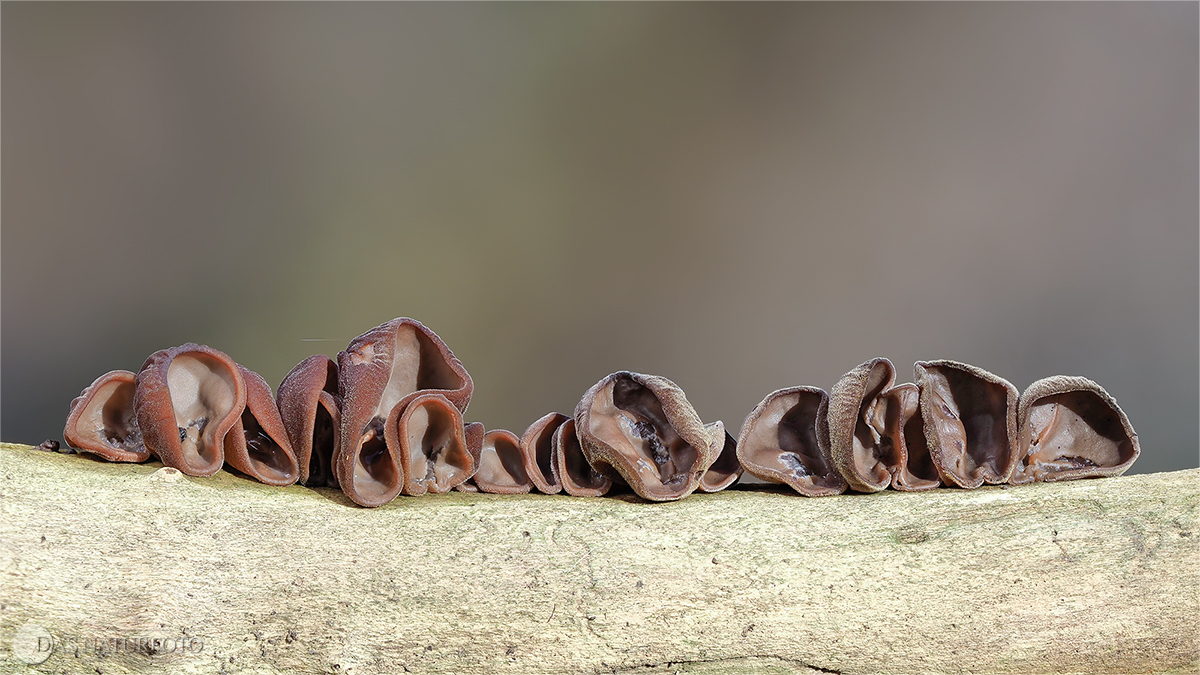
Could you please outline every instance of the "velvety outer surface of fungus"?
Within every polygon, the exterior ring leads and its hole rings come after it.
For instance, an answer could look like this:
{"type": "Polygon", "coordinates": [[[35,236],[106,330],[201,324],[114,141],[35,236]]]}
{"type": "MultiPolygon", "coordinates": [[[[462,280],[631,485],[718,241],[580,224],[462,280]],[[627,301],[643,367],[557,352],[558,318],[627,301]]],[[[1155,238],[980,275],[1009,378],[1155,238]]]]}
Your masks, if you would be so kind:
{"type": "Polygon", "coordinates": [[[315,487],[339,487],[332,465],[340,434],[340,400],[336,362],[324,355],[314,355],[305,359],[290,371],[278,388],[277,401],[280,414],[296,457],[299,472],[298,483],[315,487]]]}
{"type": "Polygon", "coordinates": [[[292,485],[299,477],[299,467],[270,387],[260,375],[243,367],[239,363],[238,368],[246,386],[246,405],[240,417],[225,438],[224,450],[226,462],[237,470],[266,484],[280,486],[292,485]]]}
{"type": "Polygon", "coordinates": [[[671,381],[661,377],[621,371],[603,379],[587,391],[575,411],[576,429],[585,458],[596,470],[611,477],[619,475],[639,496],[652,501],[676,500],[686,496],[697,488],[702,477],[716,458],[719,448],[714,448],[711,436],[681,390],[671,381]]]}
{"type": "Polygon", "coordinates": [[[744,422],[737,443],[737,455],[746,471],[767,482],[787,484],[801,494],[810,497],[841,494],[847,487],[846,481],[836,469],[829,453],[829,433],[827,416],[828,394],[820,388],[801,386],[779,390],[770,394],[752,410],[744,422]]]}
{"type": "Polygon", "coordinates": [[[240,417],[246,401],[246,387],[235,363],[224,353],[206,346],[191,343],[156,352],[149,357],[138,374],[135,399],[138,423],[146,447],[167,465],[193,476],[213,475],[224,465],[224,438],[240,417]]]}
{"type": "Polygon", "coordinates": [[[554,472],[554,455],[553,448],[555,431],[570,418],[557,412],[552,412],[537,420],[527,428],[520,440],[526,464],[526,472],[533,485],[543,494],[557,494],[563,489],[554,472]]]}
{"type": "Polygon", "coordinates": [[[887,358],[874,358],[860,365],[842,377],[831,390],[828,412],[830,435],[830,453],[835,465],[851,489],[862,492],[876,492],[885,489],[890,485],[894,468],[898,463],[893,444],[883,428],[885,399],[881,396],[895,381],[895,369],[887,358]]]}
{"type": "Polygon", "coordinates": [[[1019,460],[1010,480],[1014,485],[1036,481],[1056,481],[1092,477],[1121,475],[1140,455],[1138,438],[1127,417],[1113,398],[1097,383],[1082,377],[1054,376],[1033,383],[1021,396],[1018,409],[1019,423],[1019,460]]]}
{"type": "Polygon", "coordinates": [[[151,452],[145,448],[137,422],[134,401],[137,374],[126,370],[114,370],[99,377],[71,402],[70,409],[63,433],[66,444],[80,451],[96,455],[109,461],[126,462],[141,462],[150,458],[151,452]]]}
{"type": "Polygon", "coordinates": [[[699,485],[700,491],[710,493],[722,490],[736,482],[741,476],[743,469],[737,457],[736,448],[736,440],[730,435],[721,421],[717,421],[705,426],[712,436],[714,447],[719,448],[716,459],[703,476],[699,485]]]}
{"type": "Polygon", "coordinates": [[[1016,433],[1017,391],[1011,383],[987,371],[967,364],[945,360],[915,363],[914,369],[920,393],[920,407],[930,454],[943,482],[965,488],[976,488],[985,482],[994,484],[1006,482],[1015,468],[1018,449],[1016,433]]]}

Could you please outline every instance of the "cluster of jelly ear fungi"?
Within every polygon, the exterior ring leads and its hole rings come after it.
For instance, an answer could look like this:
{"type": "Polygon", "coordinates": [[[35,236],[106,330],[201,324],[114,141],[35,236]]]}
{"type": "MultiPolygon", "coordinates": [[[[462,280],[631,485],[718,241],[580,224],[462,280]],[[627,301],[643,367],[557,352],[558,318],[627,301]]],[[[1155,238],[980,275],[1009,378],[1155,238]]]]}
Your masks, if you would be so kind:
{"type": "Polygon", "coordinates": [[[70,446],[110,461],[143,462],[153,457],[191,476],[208,476],[226,465],[266,484],[340,488],[355,504],[374,508],[399,496],[473,490],[504,495],[537,492],[595,498],[625,488],[650,501],[674,501],[697,491],[716,492],[738,481],[744,471],[768,483],[786,484],[804,496],[832,496],[846,491],[927,490],[943,485],[972,489],[986,483],[1022,483],[1120,475],[1140,454],[1136,432],[1110,394],[1086,378],[1058,376],[1036,381],[1020,396],[1010,383],[982,369],[952,361],[917,362],[914,383],[896,384],[895,367],[885,358],[874,358],[849,371],[829,391],[803,385],[772,392],[749,413],[736,441],[720,421],[704,424],[679,387],[663,377],[623,371],[606,376],[585,392],[571,416],[551,412],[530,425],[522,435],[462,421],[473,391],[473,380],[443,341],[418,321],[398,317],[353,339],[335,361],[323,355],[307,357],[287,374],[274,397],[264,379],[210,346],[187,344],[153,353],[137,373],[117,369],[100,377],[72,401],[63,436],[70,446]]]}
{"type": "Polygon", "coordinates": [[[1129,468],[1140,453],[1137,435],[1115,400],[1096,383],[1081,377],[1055,376],[1036,381],[1021,394],[1006,380],[975,366],[948,360],[918,362],[914,365],[915,383],[895,384],[895,369],[889,360],[875,357],[842,376],[829,393],[814,387],[795,387],[771,393],[746,417],[736,449],[744,470],[766,481],[786,484],[805,496],[834,495],[850,489],[860,492],[878,492],[889,487],[904,491],[922,491],[943,485],[971,489],[987,484],[1014,484],[1119,475],[1129,468]]]}

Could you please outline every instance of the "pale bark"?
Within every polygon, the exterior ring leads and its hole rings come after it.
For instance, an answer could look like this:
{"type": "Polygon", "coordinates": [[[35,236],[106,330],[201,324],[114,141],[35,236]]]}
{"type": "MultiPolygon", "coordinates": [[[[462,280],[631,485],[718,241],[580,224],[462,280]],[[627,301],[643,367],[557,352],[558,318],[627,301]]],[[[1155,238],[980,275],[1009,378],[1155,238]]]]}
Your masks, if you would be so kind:
{"type": "Polygon", "coordinates": [[[733,490],[650,504],[629,495],[611,499],[457,493],[398,499],[380,509],[357,508],[338,491],[264,486],[225,472],[209,478],[187,478],[157,464],[118,464],[0,445],[3,609],[0,631],[3,670],[11,672],[344,673],[431,672],[1035,672],[1040,673],[1195,672],[1200,665],[1200,546],[1198,536],[1199,470],[1017,487],[806,498],[784,490],[733,490]],[[14,657],[14,637],[25,655],[39,625],[60,641],[41,665],[27,666],[14,657]],[[140,647],[142,637],[168,638],[162,647],[140,647]]]}

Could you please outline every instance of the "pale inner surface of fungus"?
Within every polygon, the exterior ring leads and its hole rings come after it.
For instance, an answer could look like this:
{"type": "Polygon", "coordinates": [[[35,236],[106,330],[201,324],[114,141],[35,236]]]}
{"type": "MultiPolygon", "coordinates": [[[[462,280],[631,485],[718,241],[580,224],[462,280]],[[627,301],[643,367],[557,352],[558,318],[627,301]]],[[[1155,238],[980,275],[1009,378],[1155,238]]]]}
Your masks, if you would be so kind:
{"type": "Polygon", "coordinates": [[[306,485],[320,487],[337,487],[337,480],[331,463],[335,448],[336,429],[333,416],[337,409],[336,402],[328,392],[322,391],[319,396],[315,414],[312,443],[309,461],[309,473],[306,485]]]}
{"type": "Polygon", "coordinates": [[[590,433],[614,449],[638,475],[647,489],[651,491],[674,490],[685,483],[698,458],[698,452],[680,436],[667,420],[660,401],[650,389],[625,376],[612,379],[598,391],[593,401],[589,423],[590,433]]]}
{"type": "Polygon", "coordinates": [[[276,480],[283,480],[288,479],[295,467],[288,459],[281,446],[266,432],[247,406],[242,413],[241,418],[247,453],[250,463],[260,475],[276,480]]]}
{"type": "Polygon", "coordinates": [[[717,458],[701,478],[701,484],[707,487],[718,485],[739,471],[740,466],[736,454],[736,441],[725,429],[723,424],[714,423],[705,427],[713,436],[714,447],[718,448],[717,458]]]}
{"type": "Polygon", "coordinates": [[[1133,442],[1122,425],[1117,413],[1095,393],[1087,391],[1075,391],[1052,395],[1039,399],[1030,407],[1027,424],[1021,431],[1021,444],[1025,467],[1023,471],[1038,480],[1049,474],[1077,469],[1115,467],[1129,460],[1134,455],[1133,442]]]}
{"type": "Polygon", "coordinates": [[[488,432],[484,437],[478,470],[474,477],[476,483],[509,488],[521,488],[530,485],[530,480],[525,469],[522,453],[518,442],[514,442],[507,434],[488,432]]]}
{"type": "Polygon", "coordinates": [[[384,420],[375,416],[357,441],[354,455],[353,474],[354,490],[368,500],[382,499],[396,490],[399,482],[399,472],[395,460],[387,448],[384,430],[384,420]]]}
{"type": "Polygon", "coordinates": [[[1007,390],[1002,384],[986,381],[974,375],[955,368],[931,365],[926,367],[926,385],[931,391],[933,430],[939,437],[942,465],[968,483],[979,479],[998,480],[1003,474],[1001,463],[1006,461],[1010,446],[1007,427],[1008,407],[1007,390]]]}
{"type": "Polygon", "coordinates": [[[865,384],[864,391],[852,436],[852,454],[855,467],[861,476],[873,483],[886,485],[892,479],[889,466],[897,463],[891,442],[884,433],[884,429],[878,423],[886,405],[880,396],[884,388],[889,385],[894,376],[892,369],[886,362],[880,361],[873,366],[865,384]]]}
{"type": "Polygon", "coordinates": [[[443,399],[437,400],[414,401],[413,408],[405,413],[406,422],[401,434],[402,452],[406,453],[410,472],[409,481],[432,492],[445,492],[465,479],[473,462],[467,450],[459,441],[459,436],[454,433],[456,426],[461,426],[461,420],[451,412],[452,405],[443,399]]]}
{"type": "Polygon", "coordinates": [[[136,387],[134,381],[109,381],[102,385],[91,397],[79,418],[77,429],[94,433],[98,439],[117,449],[132,452],[143,452],[144,448],[133,402],[136,387]]]}
{"type": "Polygon", "coordinates": [[[207,467],[219,461],[223,439],[212,438],[212,434],[219,421],[228,415],[235,405],[237,388],[233,372],[220,360],[203,353],[185,353],[175,357],[168,367],[167,382],[179,432],[184,462],[199,467],[207,467]]]}
{"type": "Polygon", "coordinates": [[[821,453],[817,435],[818,414],[821,408],[822,398],[817,392],[802,391],[780,395],[768,402],[748,433],[742,452],[745,461],[798,484],[819,488],[834,487],[840,482],[821,453]]]}
{"type": "Polygon", "coordinates": [[[552,484],[554,480],[554,475],[552,467],[554,459],[553,454],[553,444],[554,436],[561,424],[566,420],[561,417],[552,419],[537,429],[529,448],[534,462],[541,474],[542,479],[548,484],[552,484]]]}
{"type": "Polygon", "coordinates": [[[924,424],[919,408],[919,388],[914,384],[908,383],[891,388],[883,404],[882,427],[890,440],[896,459],[895,465],[894,484],[911,489],[922,489],[935,487],[941,482],[929,453],[924,433],[924,424]]]}
{"type": "Polygon", "coordinates": [[[610,480],[598,472],[588,463],[583,453],[576,431],[574,419],[569,418],[557,430],[554,435],[554,451],[561,456],[559,479],[565,489],[602,490],[610,480]]]}
{"type": "MultiPolygon", "coordinates": [[[[434,342],[426,335],[411,324],[402,324],[397,327],[391,362],[391,370],[374,416],[386,419],[394,406],[406,396],[420,390],[455,390],[464,386],[464,381],[452,368],[434,342]]],[[[372,349],[378,349],[379,345],[375,344],[372,349]]]]}

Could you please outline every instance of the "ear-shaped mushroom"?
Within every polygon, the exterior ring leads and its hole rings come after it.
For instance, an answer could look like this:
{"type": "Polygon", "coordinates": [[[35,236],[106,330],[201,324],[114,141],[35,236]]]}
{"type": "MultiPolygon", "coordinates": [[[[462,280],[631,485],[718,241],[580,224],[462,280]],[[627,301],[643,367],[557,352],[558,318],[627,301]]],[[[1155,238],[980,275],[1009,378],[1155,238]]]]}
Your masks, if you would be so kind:
{"type": "Polygon", "coordinates": [[[924,432],[924,425],[919,406],[919,389],[915,384],[905,383],[890,388],[882,394],[884,405],[877,407],[876,428],[884,429],[895,453],[896,463],[893,469],[892,484],[895,489],[905,491],[920,491],[938,487],[941,483],[937,470],[930,455],[924,432]],[[882,421],[879,420],[878,412],[882,410],[882,421]]]}
{"type": "Polygon", "coordinates": [[[166,465],[192,476],[208,476],[220,470],[224,462],[224,438],[239,419],[246,402],[246,386],[236,364],[225,354],[208,346],[189,343],[150,354],[137,377],[135,396],[136,415],[146,448],[159,457],[166,465]]]}
{"type": "Polygon", "coordinates": [[[305,359],[290,371],[279,386],[277,400],[280,415],[295,454],[299,469],[298,483],[315,487],[339,487],[333,468],[333,457],[339,441],[340,416],[338,399],[338,379],[336,362],[324,355],[314,355],[305,359]]]}
{"type": "Polygon", "coordinates": [[[920,407],[930,454],[943,482],[970,489],[978,487],[985,482],[992,484],[1006,482],[1015,468],[1018,449],[1016,430],[1017,391],[1011,383],[989,372],[967,364],[946,360],[918,362],[914,365],[917,384],[920,389],[920,407]]]}
{"type": "Polygon", "coordinates": [[[145,448],[137,422],[134,402],[136,375],[128,370],[114,370],[99,377],[72,401],[63,434],[68,445],[80,451],[97,455],[109,461],[126,462],[143,462],[150,458],[151,452],[145,448]]]}
{"type": "Polygon", "coordinates": [[[1097,383],[1082,377],[1054,376],[1033,382],[1021,396],[1018,409],[1019,425],[1019,460],[1009,482],[1017,485],[1034,481],[1058,481],[1082,478],[1119,475],[1129,468],[1141,453],[1138,438],[1127,417],[1113,398],[1097,383]]]}
{"type": "Polygon", "coordinates": [[[423,392],[435,391],[461,412],[466,410],[473,389],[473,382],[462,365],[437,335],[413,319],[399,318],[381,325],[354,339],[338,356],[339,389],[341,396],[341,413],[339,443],[334,462],[340,486],[353,501],[365,506],[377,506],[393,498],[404,484],[404,475],[400,459],[401,449],[386,439],[395,435],[395,425],[408,404],[423,392]]]}
{"type": "MultiPolygon", "coordinates": [[[[427,492],[445,493],[475,475],[478,468],[477,457],[468,449],[460,412],[444,395],[434,392],[418,394],[408,403],[395,426],[389,425],[389,434],[394,427],[398,437],[397,442],[400,449],[400,463],[404,481],[404,494],[421,495],[427,492]]],[[[484,444],[486,450],[486,434],[484,444]]]]}
{"type": "Polygon", "coordinates": [[[875,358],[856,367],[841,378],[831,389],[828,411],[831,456],[837,469],[846,480],[850,488],[862,492],[876,492],[887,488],[891,482],[893,470],[899,463],[890,438],[883,434],[881,408],[886,405],[881,394],[895,383],[895,369],[887,358],[875,358]]]}
{"type": "Polygon", "coordinates": [[[767,482],[787,484],[801,494],[810,497],[836,495],[846,491],[847,483],[837,471],[829,453],[828,394],[820,388],[802,386],[778,390],[770,394],[752,410],[744,422],[737,443],[737,457],[746,471],[767,482]]]}
{"type": "Polygon", "coordinates": [[[575,410],[576,429],[586,460],[599,472],[610,476],[619,475],[639,496],[652,501],[677,500],[693,492],[717,455],[709,433],[681,390],[671,381],[661,377],[622,371],[607,376],[587,391],[575,410]]]}
{"type": "Polygon", "coordinates": [[[539,419],[529,426],[522,436],[520,441],[526,463],[526,472],[533,485],[543,494],[558,494],[563,488],[555,475],[554,468],[553,440],[557,429],[570,418],[557,412],[552,412],[539,419]]]}
{"type": "MultiPolygon", "coordinates": [[[[467,451],[474,458],[477,468],[480,463],[482,453],[483,439],[485,435],[485,426],[479,422],[472,422],[464,425],[463,433],[467,451]]],[[[480,491],[473,481],[473,476],[453,488],[457,491],[476,493],[480,491]]]]}
{"type": "Polygon", "coordinates": [[[489,430],[484,436],[478,470],[473,477],[473,481],[481,492],[499,494],[519,494],[528,493],[533,486],[526,471],[527,460],[520,439],[510,432],[502,429],[489,430]]]}
{"type": "Polygon", "coordinates": [[[568,495],[579,497],[598,497],[607,494],[613,485],[613,481],[595,470],[586,460],[576,432],[576,420],[569,417],[555,432],[553,445],[554,463],[553,467],[554,477],[568,495]]]}
{"type": "Polygon", "coordinates": [[[717,458],[702,477],[698,489],[704,492],[710,493],[722,490],[736,482],[741,476],[743,469],[737,457],[736,450],[737,446],[736,441],[728,432],[721,420],[705,426],[710,431],[717,454],[717,458]]]}
{"type": "Polygon", "coordinates": [[[225,438],[224,447],[225,461],[236,469],[263,483],[278,486],[286,486],[295,483],[299,476],[299,467],[270,388],[260,375],[239,365],[238,370],[246,385],[246,405],[239,419],[225,438]]]}

